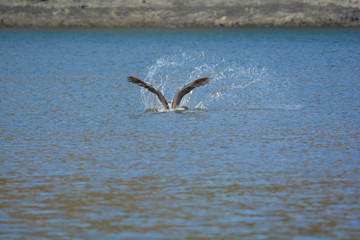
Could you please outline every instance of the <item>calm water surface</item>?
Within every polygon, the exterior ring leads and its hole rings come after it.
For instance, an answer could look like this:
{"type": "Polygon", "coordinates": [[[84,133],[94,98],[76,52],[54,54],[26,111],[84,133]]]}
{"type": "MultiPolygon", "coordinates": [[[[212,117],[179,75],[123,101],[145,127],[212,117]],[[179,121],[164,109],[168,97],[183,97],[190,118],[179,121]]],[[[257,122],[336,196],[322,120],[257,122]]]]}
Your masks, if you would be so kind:
{"type": "Polygon", "coordinates": [[[360,239],[360,29],[312,28],[280,29],[212,29],[164,30],[160,29],[116,30],[0,30],[0,239],[196,239],[201,238],[236,239],[360,239]],[[182,102],[191,109],[180,112],[157,112],[152,110],[161,106],[155,97],[125,80],[130,74],[147,80],[163,91],[166,98],[171,99],[179,87],[193,79],[206,76],[211,78],[210,84],[196,90],[182,102]]]}

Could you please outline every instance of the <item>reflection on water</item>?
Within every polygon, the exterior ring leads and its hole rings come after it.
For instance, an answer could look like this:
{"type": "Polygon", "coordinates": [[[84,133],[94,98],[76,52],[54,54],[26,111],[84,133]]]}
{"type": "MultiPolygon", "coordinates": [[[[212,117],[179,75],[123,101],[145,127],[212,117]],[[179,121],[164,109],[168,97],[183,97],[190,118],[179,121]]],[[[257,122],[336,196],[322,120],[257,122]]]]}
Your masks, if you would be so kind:
{"type": "Polygon", "coordinates": [[[127,238],[132,239],[154,238],[301,239],[357,239],[360,233],[359,184],[359,94],[360,58],[359,30],[353,29],[248,29],[244,30],[53,30],[2,30],[0,40],[0,100],[1,104],[0,119],[0,187],[0,238],[9,239],[74,238],[97,239],[127,238]],[[126,81],[126,77],[135,73],[160,88],[166,96],[173,96],[178,88],[188,81],[203,76],[211,77],[210,84],[195,91],[184,101],[190,110],[158,113],[145,110],[158,104],[151,94],[144,93],[126,81]]]}

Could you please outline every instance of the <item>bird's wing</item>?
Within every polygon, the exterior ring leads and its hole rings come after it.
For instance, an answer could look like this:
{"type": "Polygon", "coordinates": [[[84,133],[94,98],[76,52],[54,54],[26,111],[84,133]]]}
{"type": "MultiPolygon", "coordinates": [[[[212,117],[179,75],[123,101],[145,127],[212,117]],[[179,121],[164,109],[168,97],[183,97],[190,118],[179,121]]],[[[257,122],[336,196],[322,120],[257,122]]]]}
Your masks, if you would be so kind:
{"type": "Polygon", "coordinates": [[[149,91],[157,95],[158,98],[163,105],[165,109],[169,109],[168,103],[167,102],[165,98],[161,92],[155,87],[147,82],[138,78],[131,76],[128,77],[128,82],[131,82],[137,84],[137,85],[145,88],[149,91]]]}
{"type": "Polygon", "coordinates": [[[172,103],[172,108],[173,108],[177,107],[180,103],[183,97],[190,92],[195,88],[202,86],[208,83],[209,83],[210,79],[206,77],[205,77],[194,80],[188,83],[178,90],[176,94],[172,103]]]}

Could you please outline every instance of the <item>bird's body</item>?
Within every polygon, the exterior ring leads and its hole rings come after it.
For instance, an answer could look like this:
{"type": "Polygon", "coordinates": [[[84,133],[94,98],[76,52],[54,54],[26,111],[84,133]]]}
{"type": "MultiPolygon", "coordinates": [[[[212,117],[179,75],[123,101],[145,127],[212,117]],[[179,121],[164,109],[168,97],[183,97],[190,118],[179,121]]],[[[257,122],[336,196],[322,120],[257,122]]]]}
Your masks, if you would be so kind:
{"type": "Polygon", "coordinates": [[[179,108],[182,99],[186,94],[190,93],[193,89],[204,85],[208,83],[209,83],[210,79],[206,77],[200,78],[190,82],[185,85],[177,91],[173,100],[168,102],[166,100],[162,93],[155,87],[149,83],[141,79],[131,76],[129,76],[127,81],[137,84],[137,85],[145,88],[149,91],[155,94],[163,105],[164,109],[167,110],[174,110],[179,108]]]}

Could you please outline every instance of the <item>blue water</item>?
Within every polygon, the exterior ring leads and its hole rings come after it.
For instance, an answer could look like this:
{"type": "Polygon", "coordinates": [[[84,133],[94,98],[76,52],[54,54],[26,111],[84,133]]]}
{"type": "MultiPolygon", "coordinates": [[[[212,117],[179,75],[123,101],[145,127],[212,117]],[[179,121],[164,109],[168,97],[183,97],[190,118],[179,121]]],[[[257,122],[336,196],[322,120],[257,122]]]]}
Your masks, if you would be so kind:
{"type": "Polygon", "coordinates": [[[91,239],[198,238],[251,239],[357,239],[360,235],[360,183],[359,179],[360,147],[360,28],[246,28],[242,29],[154,29],[94,30],[0,30],[0,239],[45,239],[50,238],[91,239]],[[156,112],[162,106],[155,96],[126,81],[130,75],[144,79],[159,88],[169,101],[183,84],[200,77],[210,77],[210,83],[195,90],[183,99],[183,105],[190,107],[187,111],[156,112]]]}

